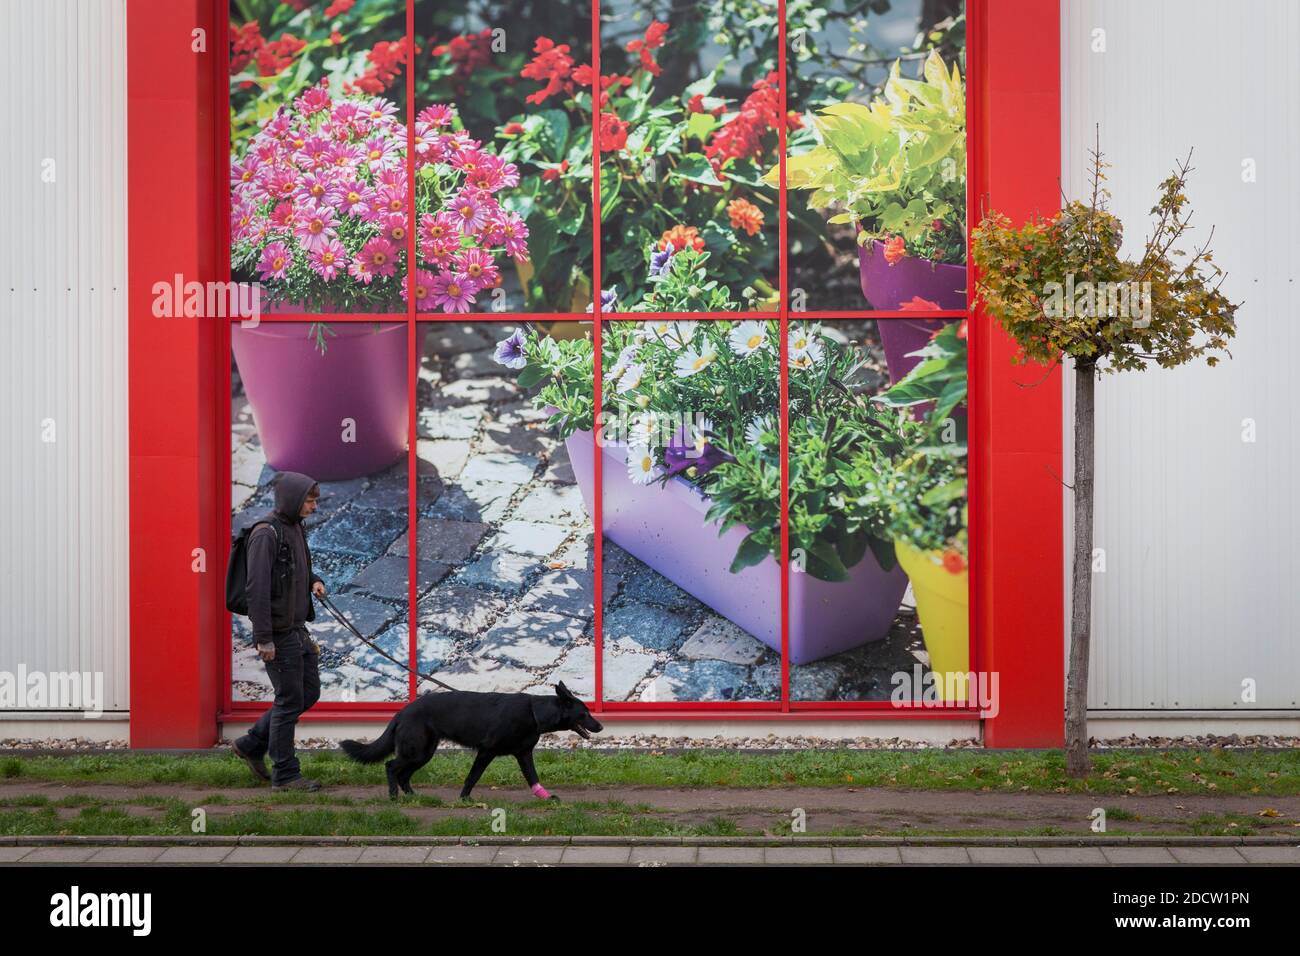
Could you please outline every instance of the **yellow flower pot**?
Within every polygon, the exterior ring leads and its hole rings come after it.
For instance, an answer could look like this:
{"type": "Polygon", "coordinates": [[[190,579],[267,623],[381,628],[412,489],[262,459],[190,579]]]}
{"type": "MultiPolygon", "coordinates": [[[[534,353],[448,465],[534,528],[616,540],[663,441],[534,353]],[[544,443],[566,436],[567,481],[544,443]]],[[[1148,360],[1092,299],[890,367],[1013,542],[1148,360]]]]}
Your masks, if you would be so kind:
{"type": "Polygon", "coordinates": [[[895,549],[899,562],[911,581],[924,641],[936,682],[935,687],[939,699],[961,701],[967,698],[967,675],[969,671],[969,629],[968,572],[965,568],[960,573],[953,573],[944,566],[940,551],[920,551],[907,541],[895,540],[895,549]],[[951,682],[954,692],[949,694],[948,689],[951,682]]]}

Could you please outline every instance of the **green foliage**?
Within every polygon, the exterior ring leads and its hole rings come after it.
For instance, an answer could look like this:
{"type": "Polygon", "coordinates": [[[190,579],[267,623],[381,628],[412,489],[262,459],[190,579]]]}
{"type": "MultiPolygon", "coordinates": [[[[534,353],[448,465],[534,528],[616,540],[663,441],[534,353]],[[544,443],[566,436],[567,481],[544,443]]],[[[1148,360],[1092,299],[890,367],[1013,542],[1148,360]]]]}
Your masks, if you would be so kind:
{"type": "MultiPolygon", "coordinates": [[[[789,465],[791,558],[817,579],[841,582],[870,549],[883,568],[893,567],[893,538],[900,535],[928,548],[954,548],[965,555],[965,423],[947,415],[965,401],[965,343],[956,326],[946,327],[924,350],[916,371],[872,402],[865,356],[825,335],[818,325],[793,327],[789,348],[789,465]],[[915,416],[916,406],[933,401],[945,415],[915,416]]],[[[603,335],[603,434],[648,451],[657,469],[654,475],[629,474],[644,481],[688,480],[710,499],[706,517],[722,533],[738,525],[748,530],[730,568],[734,572],[780,554],[781,477],[779,324],[772,321],[610,321],[603,335]],[[673,450],[695,448],[690,467],[674,466],[673,450]]],[[[539,388],[533,403],[557,409],[550,420],[562,437],[591,428],[591,340],[558,342],[534,333],[526,338],[520,385],[539,388]]],[[[673,258],[690,266],[703,260],[683,251],[673,258]]]]}

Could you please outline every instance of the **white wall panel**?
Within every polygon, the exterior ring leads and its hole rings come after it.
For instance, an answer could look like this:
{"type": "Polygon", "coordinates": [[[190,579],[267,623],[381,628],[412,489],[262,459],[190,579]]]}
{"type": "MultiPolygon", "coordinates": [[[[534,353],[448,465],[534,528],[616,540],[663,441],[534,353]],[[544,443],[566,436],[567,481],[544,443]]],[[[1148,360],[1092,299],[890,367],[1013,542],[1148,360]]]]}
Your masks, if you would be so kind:
{"type": "Polygon", "coordinates": [[[5,391],[0,429],[4,460],[0,475],[0,670],[103,672],[106,711],[128,708],[128,466],[126,266],[126,113],[125,0],[0,0],[0,184],[0,304],[0,375],[5,391]],[[47,443],[42,422],[51,421],[55,440],[47,443]]]}
{"type": "MultiPolygon", "coordinates": [[[[1295,486],[1300,468],[1300,423],[1297,419],[1296,370],[1300,350],[1300,56],[1300,3],[1282,0],[1062,0],[1063,186],[1073,198],[1087,195],[1088,156],[1097,123],[1108,162],[1113,209],[1127,225],[1125,251],[1132,254],[1142,246],[1158,184],[1191,146],[1195,148],[1188,192],[1195,212],[1193,240],[1203,241],[1213,223],[1216,260],[1230,273],[1224,288],[1234,300],[1244,300],[1231,359],[1215,369],[1193,366],[1104,377],[1098,387],[1096,546],[1105,549],[1106,571],[1095,576],[1091,708],[1112,710],[1291,710],[1300,704],[1300,528],[1295,486]],[[1258,682],[1255,703],[1241,701],[1242,680],[1258,682]],[[1258,181],[1243,182],[1243,162],[1254,160],[1258,181]],[[1257,441],[1243,442],[1244,421],[1255,422],[1257,441]],[[1092,47],[1103,36],[1105,52],[1092,47]]],[[[1071,424],[1073,379],[1066,380],[1066,424],[1071,424]]]]}

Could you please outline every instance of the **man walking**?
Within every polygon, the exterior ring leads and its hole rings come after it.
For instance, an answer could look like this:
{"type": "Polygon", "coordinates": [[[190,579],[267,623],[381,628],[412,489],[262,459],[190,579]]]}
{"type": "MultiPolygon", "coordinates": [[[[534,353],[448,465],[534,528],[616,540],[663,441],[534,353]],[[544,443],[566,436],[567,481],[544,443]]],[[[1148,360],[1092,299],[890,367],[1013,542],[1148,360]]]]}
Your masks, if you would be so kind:
{"type": "Polygon", "coordinates": [[[320,489],[313,479],[297,472],[283,472],[275,482],[275,508],[254,526],[247,543],[247,600],[256,648],[265,666],[275,693],[273,705],[231,748],[259,777],[272,780],[272,789],[319,790],[319,783],[302,776],[294,745],[294,732],[300,715],[315,704],[320,696],[319,649],[309,634],[305,623],[314,620],[313,594],[325,595],[324,582],[313,573],[303,520],[316,511],[320,489]],[[269,775],[263,759],[269,754],[273,766],[269,775]]]}

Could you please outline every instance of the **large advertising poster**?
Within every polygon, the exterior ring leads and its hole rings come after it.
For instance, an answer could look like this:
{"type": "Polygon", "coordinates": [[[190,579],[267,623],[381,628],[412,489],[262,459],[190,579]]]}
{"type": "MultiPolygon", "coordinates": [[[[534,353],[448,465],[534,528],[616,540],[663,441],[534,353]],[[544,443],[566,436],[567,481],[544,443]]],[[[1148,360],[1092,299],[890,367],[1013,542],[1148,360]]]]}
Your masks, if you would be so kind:
{"type": "MultiPolygon", "coordinates": [[[[559,682],[610,709],[863,707],[961,700],[969,656],[965,19],[959,0],[789,0],[728,0],[711,6],[644,0],[578,4],[548,0],[335,0],[325,3],[231,0],[229,44],[231,278],[261,284],[261,322],[231,320],[231,533],[237,534],[276,508],[277,474],[300,471],[320,483],[319,509],[305,520],[314,569],[354,631],[317,608],[322,699],[343,706],[393,704],[430,689],[429,673],[463,690],[537,691],[559,682]]],[[[229,703],[247,705],[273,696],[244,618],[232,619],[229,703]]]]}

